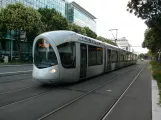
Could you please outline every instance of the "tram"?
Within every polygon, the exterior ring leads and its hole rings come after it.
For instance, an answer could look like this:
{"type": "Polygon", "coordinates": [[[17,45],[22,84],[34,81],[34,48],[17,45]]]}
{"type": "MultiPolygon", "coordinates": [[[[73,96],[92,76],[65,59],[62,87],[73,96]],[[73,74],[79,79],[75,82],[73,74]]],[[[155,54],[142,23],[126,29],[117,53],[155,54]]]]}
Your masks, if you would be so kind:
{"type": "Polygon", "coordinates": [[[35,38],[33,44],[33,70],[32,76],[34,81],[44,84],[68,83],[75,82],[94,76],[111,71],[128,66],[134,64],[136,64],[137,59],[137,55],[131,52],[121,49],[117,47],[100,41],[92,38],[81,35],[71,31],[52,31],[50,32],[42,33],[35,38]]]}

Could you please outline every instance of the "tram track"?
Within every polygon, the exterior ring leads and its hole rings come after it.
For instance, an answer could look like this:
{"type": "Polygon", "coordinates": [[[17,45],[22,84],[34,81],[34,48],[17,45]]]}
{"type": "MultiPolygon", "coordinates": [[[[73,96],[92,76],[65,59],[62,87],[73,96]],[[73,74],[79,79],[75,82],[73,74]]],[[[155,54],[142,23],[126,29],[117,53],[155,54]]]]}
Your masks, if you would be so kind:
{"type": "Polygon", "coordinates": [[[0,96],[1,95],[14,92],[23,90],[35,87],[39,86],[37,85],[34,85],[30,86],[26,86],[26,87],[13,90],[11,90],[4,92],[0,92],[0,96]]]}
{"type": "MultiPolygon", "coordinates": [[[[126,72],[118,75],[114,77],[100,85],[89,91],[82,95],[81,95],[74,99],[65,104],[58,108],[54,110],[49,113],[48,113],[41,117],[36,120],[42,120],[57,112],[63,109],[64,108],[65,108],[76,102],[80,100],[88,95],[89,95],[95,91],[99,89],[107,84],[111,82],[115,79],[125,74],[126,74],[132,70],[130,70],[126,72]]],[[[68,90],[72,90],[74,89],[70,89],[68,90]]]]}
{"type": "Polygon", "coordinates": [[[32,99],[36,97],[38,97],[49,93],[57,90],[58,89],[50,89],[52,90],[47,90],[43,92],[41,92],[35,95],[31,95],[30,97],[24,98],[17,101],[8,102],[3,104],[0,103],[0,108],[1,108],[14,104],[27,100],[32,99]]]}
{"type": "Polygon", "coordinates": [[[27,77],[29,78],[24,78],[16,80],[13,80],[1,81],[0,84],[8,83],[12,82],[23,81],[30,79],[32,79],[32,77],[27,77]]]}
{"type": "MultiPolygon", "coordinates": [[[[85,94],[84,94],[69,102],[58,108],[54,110],[49,113],[48,113],[41,117],[36,120],[46,120],[46,119],[48,120],[48,116],[49,117],[60,111],[65,108],[86,97],[86,96],[92,94],[90,93],[95,93],[95,91],[101,88],[111,81],[112,80],[108,81],[102,85],[101,85],[94,89],[90,91],[85,94]]],[[[113,104],[109,107],[108,108],[101,116],[98,120],[105,120],[106,118],[112,111],[122,98],[124,95],[135,81],[144,69],[146,66],[146,64],[143,68],[142,66],[142,69],[137,72],[137,75],[135,75],[134,79],[128,84],[126,88],[124,88],[124,89],[118,97],[114,100],[113,104]]],[[[128,71],[125,73],[117,76],[117,77],[111,79],[119,78],[118,77],[123,75],[128,73],[129,71],[128,71]]]]}
{"type": "MultiPolygon", "coordinates": [[[[59,89],[55,89],[55,88],[48,91],[47,91],[33,95],[32,95],[29,97],[24,98],[19,100],[5,103],[1,104],[0,102],[0,108],[2,108],[10,105],[19,103],[23,101],[31,99],[45,95],[49,93],[60,89],[60,88],[66,90],[76,91],[78,90],[69,89],[65,87],[60,87],[59,89]]],[[[128,71],[124,73],[118,74],[117,76],[113,77],[109,80],[99,86],[88,92],[86,91],[84,91],[82,92],[86,94],[83,94],[83,95],[79,97],[74,100],[72,100],[72,101],[67,104],[63,105],[63,108],[69,104],[70,103],[70,104],[75,101],[81,99],[83,97],[84,97],[94,91],[98,89],[106,84],[110,82],[114,79],[127,73],[131,71],[131,70],[128,71]]],[[[17,92],[23,90],[32,88],[37,87],[39,86],[37,85],[33,86],[20,89],[10,91],[2,93],[0,93],[0,96],[6,94],[14,92],[17,92]]],[[[58,110],[56,109],[57,112],[60,108],[58,110]]]]}
{"type": "Polygon", "coordinates": [[[14,92],[24,90],[30,88],[34,88],[32,87],[38,86],[38,84],[34,84],[34,82],[27,80],[23,80],[21,81],[10,82],[8,83],[0,84],[0,95],[4,95],[5,94],[14,92]]]}
{"type": "MultiPolygon", "coordinates": [[[[5,97],[5,99],[3,99],[3,104],[1,101],[0,106],[0,119],[11,119],[13,116],[15,120],[16,119],[24,118],[24,114],[26,116],[26,120],[28,119],[37,120],[45,119],[45,120],[58,113],[59,114],[62,112],[60,111],[66,109],[66,108],[74,106],[72,104],[82,101],[81,99],[88,99],[88,97],[94,94],[97,89],[102,89],[106,85],[113,84],[112,80],[113,81],[117,80],[116,81],[121,77],[121,78],[126,74],[133,73],[133,72],[137,66],[134,66],[127,69],[111,72],[113,74],[108,73],[109,77],[105,75],[105,77],[103,77],[104,75],[99,76],[93,79],[81,82],[77,84],[68,84],[63,86],[59,86],[58,88],[51,86],[51,89],[47,91],[43,91],[40,89],[38,90],[39,94],[35,94],[31,93],[34,92],[36,87],[39,87],[37,86],[33,86],[33,90],[31,87],[32,90],[28,90],[22,91],[21,90],[15,91],[16,95],[15,99],[13,99],[8,101],[6,100],[11,98],[9,96],[13,96],[15,95],[13,91],[9,92],[10,94],[6,95],[9,97],[5,97]],[[41,111],[35,113],[35,115],[33,116],[28,116],[33,113],[31,111],[35,110],[37,111],[37,109],[41,111]],[[86,89],[90,84],[90,87],[92,83],[92,87],[89,88],[91,89],[86,89]],[[20,112],[22,114],[18,117],[15,117],[20,114],[18,113],[20,112]],[[100,81],[96,80],[98,79],[102,80],[100,81]],[[27,94],[27,97],[23,97],[26,96],[26,95],[23,94],[27,94]],[[84,90],[84,85],[86,86],[84,90]],[[24,110],[24,106],[25,108],[27,110],[24,110]],[[21,91],[20,93],[18,92],[21,91]],[[17,97],[20,96],[22,97],[17,97]],[[15,112],[10,112],[13,111],[15,112]],[[10,116],[7,115],[9,114],[10,116]]],[[[137,67],[139,68],[135,73],[134,77],[142,67],[137,67]]],[[[3,93],[2,96],[0,93],[0,98],[3,97],[3,93]]],[[[98,95],[99,93],[96,92],[98,95]]]]}
{"type": "Polygon", "coordinates": [[[4,76],[0,76],[0,80],[1,78],[0,83],[0,84],[3,83],[1,84],[9,82],[14,82],[23,80],[32,78],[30,73],[25,73],[27,74],[20,74],[12,75],[12,78],[9,74],[9,77],[8,75],[4,76]],[[20,78],[19,79],[19,77],[20,77],[20,78]],[[9,80],[8,81],[8,79],[9,79],[9,80]],[[11,79],[11,80],[10,81],[10,79],[11,79]]]}
{"type": "Polygon", "coordinates": [[[139,72],[132,81],[133,82],[130,82],[128,86],[123,90],[122,94],[120,94],[120,95],[111,106],[106,112],[105,110],[105,114],[104,112],[103,117],[102,117],[98,120],[106,120],[106,119],[117,105],[123,97],[128,90],[136,80],[144,69],[147,65],[145,65],[139,72]]]}

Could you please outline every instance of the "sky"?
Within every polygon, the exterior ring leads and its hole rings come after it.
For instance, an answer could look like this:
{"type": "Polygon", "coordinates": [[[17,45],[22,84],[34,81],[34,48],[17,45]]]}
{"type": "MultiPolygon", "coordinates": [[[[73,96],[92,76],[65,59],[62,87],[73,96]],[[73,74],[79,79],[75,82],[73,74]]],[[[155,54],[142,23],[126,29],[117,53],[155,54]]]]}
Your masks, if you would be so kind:
{"type": "MultiPolygon", "coordinates": [[[[126,37],[131,45],[132,45],[135,52],[143,53],[147,53],[148,50],[146,49],[141,48],[141,45],[144,39],[144,33],[147,28],[147,27],[144,23],[144,21],[137,17],[133,15],[135,14],[131,14],[127,11],[127,7],[126,7],[129,0],[68,0],[69,2],[74,1],[77,3],[89,12],[96,17],[97,35],[102,36],[108,38],[114,38],[109,30],[112,29],[118,29],[118,38],[126,37]]],[[[114,36],[115,35],[115,31],[113,31],[114,36]]]]}

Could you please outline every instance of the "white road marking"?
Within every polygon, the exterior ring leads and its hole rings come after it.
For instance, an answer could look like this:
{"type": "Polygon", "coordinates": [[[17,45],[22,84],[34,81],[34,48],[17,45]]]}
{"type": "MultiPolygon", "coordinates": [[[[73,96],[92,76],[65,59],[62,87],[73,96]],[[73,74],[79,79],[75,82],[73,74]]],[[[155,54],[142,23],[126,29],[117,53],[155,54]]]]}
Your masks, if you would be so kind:
{"type": "Polygon", "coordinates": [[[110,90],[106,90],[107,92],[111,92],[113,90],[108,89],[110,90]]]}
{"type": "Polygon", "coordinates": [[[24,64],[22,65],[0,65],[0,67],[10,67],[23,66],[32,66],[34,64],[24,64]]]}
{"type": "Polygon", "coordinates": [[[30,70],[26,71],[23,71],[11,72],[0,73],[0,75],[10,74],[19,73],[23,73],[32,72],[34,70],[30,70]]]}

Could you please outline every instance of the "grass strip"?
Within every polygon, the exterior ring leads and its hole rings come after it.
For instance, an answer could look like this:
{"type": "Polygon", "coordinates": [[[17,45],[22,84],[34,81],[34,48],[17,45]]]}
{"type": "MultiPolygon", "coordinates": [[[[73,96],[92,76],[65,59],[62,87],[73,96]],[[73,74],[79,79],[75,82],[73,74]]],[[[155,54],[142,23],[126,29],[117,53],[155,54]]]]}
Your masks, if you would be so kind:
{"type": "Polygon", "coordinates": [[[152,67],[152,72],[153,70],[152,75],[153,77],[157,82],[159,88],[160,102],[161,105],[161,64],[156,63],[158,62],[152,61],[150,63],[152,67]]]}

